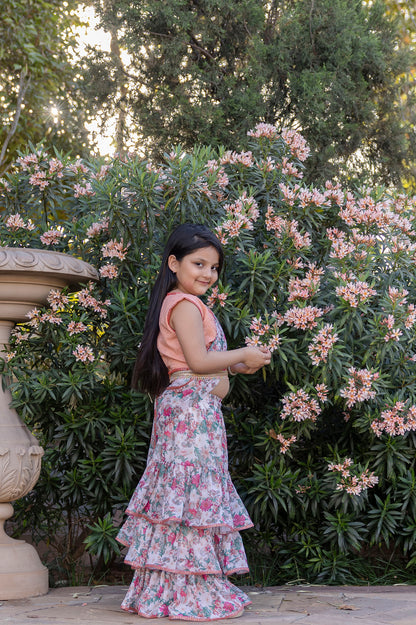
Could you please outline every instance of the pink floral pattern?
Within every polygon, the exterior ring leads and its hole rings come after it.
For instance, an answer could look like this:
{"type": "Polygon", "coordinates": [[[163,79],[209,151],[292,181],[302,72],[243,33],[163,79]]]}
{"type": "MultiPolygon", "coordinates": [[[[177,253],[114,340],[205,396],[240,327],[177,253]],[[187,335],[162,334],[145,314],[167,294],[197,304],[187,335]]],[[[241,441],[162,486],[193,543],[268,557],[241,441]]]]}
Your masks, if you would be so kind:
{"type": "MultiPolygon", "coordinates": [[[[132,582],[121,607],[126,610],[148,618],[166,617],[179,620],[210,621],[235,616],[250,602],[246,594],[231,583],[226,576],[249,571],[239,531],[253,525],[229,475],[226,436],[220,398],[210,393],[219,380],[214,378],[176,378],[156,401],[154,422],[146,469],[127,508],[128,519],[120,529],[117,540],[128,548],[125,560],[135,570],[132,582]]],[[[216,319],[217,335],[209,349],[226,350],[225,335],[216,319]]]]}

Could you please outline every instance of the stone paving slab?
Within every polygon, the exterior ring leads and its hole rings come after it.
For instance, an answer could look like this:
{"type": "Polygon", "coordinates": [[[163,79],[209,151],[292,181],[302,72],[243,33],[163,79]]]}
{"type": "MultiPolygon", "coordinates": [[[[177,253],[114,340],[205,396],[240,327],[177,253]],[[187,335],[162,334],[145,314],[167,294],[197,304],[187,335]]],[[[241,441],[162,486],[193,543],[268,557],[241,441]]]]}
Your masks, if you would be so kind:
{"type": "MultiPolygon", "coordinates": [[[[224,625],[303,625],[416,625],[416,586],[398,586],[383,587],[282,586],[263,589],[244,588],[253,602],[239,619],[223,619],[224,625]]],[[[103,625],[144,625],[148,620],[121,610],[119,606],[127,590],[127,586],[74,587],[51,589],[48,594],[40,597],[0,602],[0,624],[27,625],[93,625],[99,623],[103,625]]],[[[167,625],[170,621],[166,618],[158,619],[159,625],[167,625]]]]}

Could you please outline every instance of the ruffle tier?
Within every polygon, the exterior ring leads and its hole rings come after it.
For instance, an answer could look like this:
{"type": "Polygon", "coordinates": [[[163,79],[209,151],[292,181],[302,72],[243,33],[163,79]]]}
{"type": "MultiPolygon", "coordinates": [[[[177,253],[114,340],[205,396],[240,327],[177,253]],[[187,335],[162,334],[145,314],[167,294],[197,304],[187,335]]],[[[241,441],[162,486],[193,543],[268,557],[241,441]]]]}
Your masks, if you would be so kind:
{"type": "Polygon", "coordinates": [[[226,578],[222,576],[204,575],[190,575],[174,574],[163,571],[152,571],[144,569],[140,569],[135,572],[132,583],[121,606],[123,610],[136,613],[141,616],[148,618],[168,617],[173,620],[207,621],[230,618],[239,614],[243,607],[251,603],[247,595],[235,586],[226,578]]]}
{"type": "Polygon", "coordinates": [[[144,517],[153,523],[164,524],[177,523],[196,528],[218,528],[218,534],[227,532],[245,529],[254,526],[231,480],[228,470],[221,467],[207,467],[188,462],[171,462],[167,464],[150,461],[134,493],[126,511],[128,515],[144,517]]]}
{"type": "Polygon", "coordinates": [[[226,574],[243,573],[248,571],[247,562],[243,544],[240,534],[236,531],[225,534],[217,534],[214,529],[198,529],[177,524],[171,525],[153,524],[146,519],[139,517],[130,517],[123,526],[118,535],[117,540],[129,548],[125,558],[125,563],[136,569],[142,568],[163,570],[171,573],[200,575],[204,574],[219,575],[226,574]]]}

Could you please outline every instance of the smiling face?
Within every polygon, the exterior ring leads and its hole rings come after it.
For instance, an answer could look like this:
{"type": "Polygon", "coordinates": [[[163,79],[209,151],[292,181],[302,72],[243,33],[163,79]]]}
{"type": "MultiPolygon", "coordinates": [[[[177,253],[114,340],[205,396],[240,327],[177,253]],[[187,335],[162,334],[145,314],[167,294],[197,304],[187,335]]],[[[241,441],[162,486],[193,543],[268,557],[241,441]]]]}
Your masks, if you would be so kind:
{"type": "Polygon", "coordinates": [[[200,248],[185,256],[181,260],[177,260],[174,255],[169,256],[168,263],[169,267],[176,275],[177,282],[176,289],[185,293],[197,296],[204,295],[209,288],[217,281],[218,277],[219,256],[218,251],[212,246],[200,248]]]}

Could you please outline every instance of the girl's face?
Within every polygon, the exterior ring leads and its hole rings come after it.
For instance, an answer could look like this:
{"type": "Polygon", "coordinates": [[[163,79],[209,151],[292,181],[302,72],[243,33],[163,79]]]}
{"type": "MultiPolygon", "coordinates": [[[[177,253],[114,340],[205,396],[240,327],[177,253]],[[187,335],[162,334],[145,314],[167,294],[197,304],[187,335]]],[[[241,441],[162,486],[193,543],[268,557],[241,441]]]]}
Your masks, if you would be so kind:
{"type": "Polygon", "coordinates": [[[169,268],[176,274],[177,282],[176,289],[188,294],[199,296],[204,295],[209,288],[218,280],[219,255],[214,246],[200,248],[185,256],[181,260],[177,260],[174,255],[169,256],[168,261],[169,268]]]}

